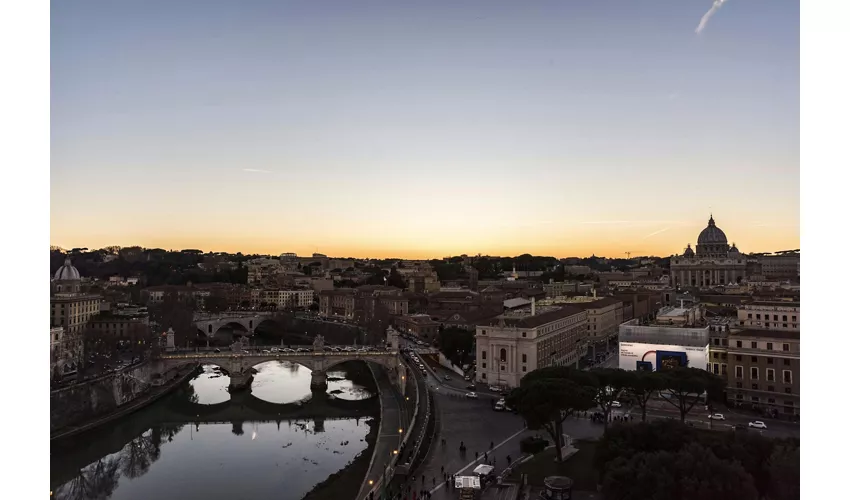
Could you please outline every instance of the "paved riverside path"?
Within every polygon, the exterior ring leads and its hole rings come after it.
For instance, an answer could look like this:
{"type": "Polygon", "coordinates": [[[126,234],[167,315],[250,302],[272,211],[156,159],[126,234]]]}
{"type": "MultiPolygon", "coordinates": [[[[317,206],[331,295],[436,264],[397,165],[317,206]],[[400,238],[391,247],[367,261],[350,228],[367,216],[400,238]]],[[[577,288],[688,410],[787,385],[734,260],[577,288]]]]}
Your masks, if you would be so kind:
{"type": "Polygon", "coordinates": [[[392,385],[384,369],[370,367],[374,374],[380,391],[381,407],[381,420],[369,470],[356,498],[363,498],[371,488],[368,482],[369,478],[376,482],[380,479],[393,456],[393,451],[398,449],[402,436],[398,431],[401,424],[401,413],[395,393],[396,389],[392,385]]]}

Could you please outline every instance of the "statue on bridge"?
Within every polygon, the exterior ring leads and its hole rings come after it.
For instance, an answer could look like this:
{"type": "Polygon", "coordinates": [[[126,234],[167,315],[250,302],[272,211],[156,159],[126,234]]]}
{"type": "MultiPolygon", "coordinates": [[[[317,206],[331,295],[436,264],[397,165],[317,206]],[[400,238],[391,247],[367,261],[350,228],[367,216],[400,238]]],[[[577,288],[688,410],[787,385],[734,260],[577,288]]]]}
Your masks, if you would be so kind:
{"type": "Polygon", "coordinates": [[[324,337],[321,335],[316,335],[314,339],[313,346],[313,350],[316,351],[322,351],[324,347],[324,337]]]}

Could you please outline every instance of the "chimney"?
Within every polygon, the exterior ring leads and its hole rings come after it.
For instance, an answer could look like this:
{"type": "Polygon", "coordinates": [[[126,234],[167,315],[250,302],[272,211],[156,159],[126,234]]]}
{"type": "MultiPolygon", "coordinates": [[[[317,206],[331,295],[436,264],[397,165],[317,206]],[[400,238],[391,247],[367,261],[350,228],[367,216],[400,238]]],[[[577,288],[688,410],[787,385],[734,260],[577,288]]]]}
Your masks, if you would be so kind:
{"type": "Polygon", "coordinates": [[[535,297],[532,297],[531,302],[531,314],[533,317],[536,313],[536,302],[535,297]]]}

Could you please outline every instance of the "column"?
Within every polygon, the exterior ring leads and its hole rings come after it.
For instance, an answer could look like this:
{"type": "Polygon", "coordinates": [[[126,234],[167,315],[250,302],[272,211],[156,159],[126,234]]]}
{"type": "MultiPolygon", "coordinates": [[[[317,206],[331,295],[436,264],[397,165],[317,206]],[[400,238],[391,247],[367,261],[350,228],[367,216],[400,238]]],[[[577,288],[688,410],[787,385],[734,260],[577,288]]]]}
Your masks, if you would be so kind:
{"type": "Polygon", "coordinates": [[[325,392],[327,389],[327,377],[325,372],[320,370],[313,370],[311,374],[311,380],[310,387],[311,391],[316,392],[325,392]]]}
{"type": "Polygon", "coordinates": [[[249,370],[248,372],[230,373],[230,378],[229,391],[232,392],[241,391],[249,389],[253,376],[249,370]]]}
{"type": "Polygon", "coordinates": [[[692,282],[692,273],[690,269],[687,272],[687,285],[690,286],[691,286],[692,282]]]}
{"type": "Polygon", "coordinates": [[[724,272],[724,285],[729,283],[729,273],[728,269],[725,269],[724,272]]]}

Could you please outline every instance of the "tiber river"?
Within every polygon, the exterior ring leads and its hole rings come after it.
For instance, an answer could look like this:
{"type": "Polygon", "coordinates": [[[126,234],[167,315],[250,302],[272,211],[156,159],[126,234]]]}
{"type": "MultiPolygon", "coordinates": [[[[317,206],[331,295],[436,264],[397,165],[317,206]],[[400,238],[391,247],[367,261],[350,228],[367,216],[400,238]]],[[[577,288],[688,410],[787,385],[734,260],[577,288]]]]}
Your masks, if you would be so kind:
{"type": "Polygon", "coordinates": [[[273,361],[258,365],[250,393],[236,393],[233,400],[227,390],[229,378],[213,366],[203,366],[203,373],[157,403],[101,428],[51,448],[51,486],[54,499],[166,500],[275,498],[281,500],[299,500],[309,493],[315,499],[354,498],[372,453],[366,439],[379,413],[373,378],[365,365],[356,363],[342,365],[338,371],[328,373],[328,397],[314,400],[309,388],[310,370],[297,364],[273,361]],[[366,459],[361,471],[347,466],[361,451],[366,459]],[[341,475],[330,481],[333,490],[315,487],[340,470],[341,475]]]}

